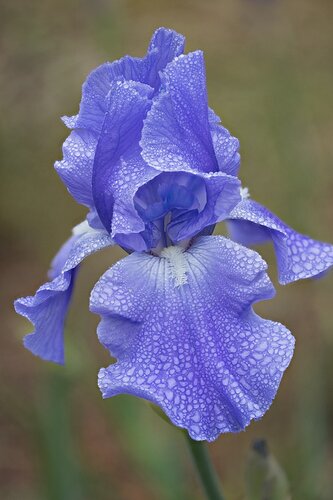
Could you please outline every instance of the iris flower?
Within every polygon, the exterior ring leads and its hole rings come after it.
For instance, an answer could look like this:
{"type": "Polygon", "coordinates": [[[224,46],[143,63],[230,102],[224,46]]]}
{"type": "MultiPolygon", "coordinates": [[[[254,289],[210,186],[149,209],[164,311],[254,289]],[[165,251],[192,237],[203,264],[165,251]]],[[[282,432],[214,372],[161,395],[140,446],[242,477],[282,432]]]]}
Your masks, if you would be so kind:
{"type": "Polygon", "coordinates": [[[33,296],[19,299],[15,302],[16,311],[34,323],[35,331],[24,338],[24,345],[37,356],[58,363],[64,363],[64,324],[78,267],[85,257],[105,247],[119,245],[130,254],[108,269],[91,292],[90,309],[101,317],[97,337],[117,361],[99,371],[98,383],[104,399],[122,393],[132,394],[158,404],[175,425],[186,429],[193,439],[213,441],[223,432],[237,432],[264,415],[274,398],[282,376],[293,355],[294,338],[282,324],[261,318],[252,309],[256,302],[272,298],[276,292],[266,273],[267,265],[259,254],[248,248],[250,244],[271,240],[275,247],[281,284],[321,274],[333,265],[333,247],[298,234],[263,207],[251,199],[238,178],[240,161],[238,140],[221,125],[219,117],[208,107],[203,53],[198,51],[183,55],[184,36],[162,27],[154,33],[145,58],[125,57],[115,62],[103,64],[89,75],[83,86],[79,115],[62,119],[71,131],[63,147],[63,160],[55,163],[56,170],[74,199],[89,209],[86,220],[74,228],[73,234],[56,256],[51,266],[50,279],[33,296]],[[225,220],[232,238],[212,235],[215,225],[225,220]]]}

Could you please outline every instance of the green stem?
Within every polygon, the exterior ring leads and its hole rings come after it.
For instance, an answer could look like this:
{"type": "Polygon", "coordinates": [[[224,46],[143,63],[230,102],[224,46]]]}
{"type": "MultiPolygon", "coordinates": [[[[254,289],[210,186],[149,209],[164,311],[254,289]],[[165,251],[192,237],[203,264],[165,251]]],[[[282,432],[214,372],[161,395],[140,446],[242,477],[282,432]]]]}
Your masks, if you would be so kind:
{"type": "Polygon", "coordinates": [[[190,438],[186,432],[186,437],[191,454],[197,470],[199,476],[208,500],[225,500],[221,490],[218,478],[212,463],[207,449],[205,443],[202,441],[195,441],[190,438]]]}

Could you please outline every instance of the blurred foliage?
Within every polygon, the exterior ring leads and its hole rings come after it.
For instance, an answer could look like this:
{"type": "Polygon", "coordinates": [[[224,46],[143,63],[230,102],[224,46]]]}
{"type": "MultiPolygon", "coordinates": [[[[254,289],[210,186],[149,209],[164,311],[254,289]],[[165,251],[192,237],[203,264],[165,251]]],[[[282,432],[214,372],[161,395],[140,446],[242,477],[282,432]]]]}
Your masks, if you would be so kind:
{"type": "MultiPolygon", "coordinates": [[[[1,246],[2,313],[0,405],[0,498],[4,500],[64,500],[68,499],[173,500],[202,498],[182,436],[156,416],[144,401],[124,396],[102,402],[96,383],[97,369],[110,363],[108,355],[98,343],[95,334],[97,319],[87,311],[89,291],[103,271],[124,254],[119,250],[105,250],[82,267],[67,327],[67,367],[53,367],[35,358],[23,349],[20,339],[31,327],[21,318],[14,315],[11,303],[16,296],[32,293],[43,282],[50,259],[75,224],[84,218],[85,210],[74,203],[52,169],[53,162],[61,157],[61,145],[67,133],[58,116],[77,112],[82,82],[89,71],[100,63],[128,54],[143,55],[153,29],[164,24],[187,35],[187,50],[201,48],[205,51],[210,104],[222,118],[225,125],[241,140],[242,165],[241,176],[254,198],[265,204],[297,229],[323,240],[333,241],[332,160],[333,102],[332,29],[333,3],[328,0],[205,0],[154,0],[1,0],[0,5],[0,134],[1,174],[0,219],[4,235],[1,246]]],[[[333,495],[333,443],[332,310],[333,276],[320,281],[303,282],[281,289],[274,300],[257,305],[261,315],[285,323],[297,337],[295,357],[282,382],[276,401],[263,420],[252,424],[245,433],[223,436],[210,446],[228,500],[245,498],[244,478],[247,450],[256,435],[265,436],[286,474],[294,500],[330,500],[333,495]]],[[[272,251],[268,247],[263,253],[273,269],[272,251]]]]}

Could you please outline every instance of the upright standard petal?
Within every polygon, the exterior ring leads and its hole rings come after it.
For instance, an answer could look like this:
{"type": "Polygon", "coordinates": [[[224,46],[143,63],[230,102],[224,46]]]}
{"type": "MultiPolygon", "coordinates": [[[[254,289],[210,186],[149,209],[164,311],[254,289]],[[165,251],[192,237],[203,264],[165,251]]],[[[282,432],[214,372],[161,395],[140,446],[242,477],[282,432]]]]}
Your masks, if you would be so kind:
{"type": "Polygon", "coordinates": [[[169,170],[192,169],[207,172],[217,171],[218,167],[211,138],[208,115],[208,108],[204,62],[202,51],[197,51],[177,58],[169,64],[162,74],[162,83],[165,90],[156,99],[146,120],[142,135],[141,145],[143,150],[142,156],[150,166],[162,170],[169,170]]]}
{"type": "Polygon", "coordinates": [[[154,34],[150,43],[146,56],[142,58],[127,56],[111,63],[109,62],[100,66],[95,70],[91,72],[83,86],[82,93],[82,98],[80,106],[80,111],[76,119],[65,118],[67,124],[76,128],[87,128],[98,133],[100,132],[103,124],[104,114],[106,113],[110,93],[112,99],[112,91],[111,86],[112,82],[121,78],[147,84],[154,88],[155,92],[159,88],[160,84],[159,72],[171,61],[183,52],[185,40],[183,36],[170,29],[159,28],[154,34]]]}
{"type": "Polygon", "coordinates": [[[293,353],[294,339],[283,325],[260,318],[251,308],[255,302],[273,297],[274,289],[266,274],[266,265],[258,254],[225,238],[208,236],[199,238],[185,253],[180,247],[167,247],[159,257],[146,254],[133,253],[113,266],[98,282],[91,295],[91,310],[103,317],[98,329],[99,340],[118,361],[99,373],[99,385],[104,398],[123,393],[129,393],[149,400],[160,406],[174,424],[187,429],[192,439],[213,441],[221,432],[236,432],[245,428],[252,419],[259,419],[269,407],[275,395],[283,373],[290,361],[293,353]]]}
{"type": "Polygon", "coordinates": [[[73,289],[77,267],[84,258],[100,249],[113,245],[113,241],[105,231],[88,231],[83,234],[71,237],[60,250],[53,261],[50,276],[53,280],[41,286],[33,296],[17,299],[14,304],[17,313],[29,319],[35,328],[34,332],[25,336],[24,345],[34,354],[46,360],[61,364],[64,364],[64,324],[73,289]]]}
{"type": "Polygon", "coordinates": [[[274,245],[278,265],[279,281],[282,285],[298,280],[318,276],[333,266],[333,246],[327,243],[314,240],[309,237],[295,231],[267,209],[258,203],[252,200],[243,200],[232,211],[228,220],[228,227],[232,238],[239,243],[246,245],[251,245],[261,243],[268,241],[272,241],[274,245]]]}
{"type": "MultiPolygon", "coordinates": [[[[105,118],[102,131],[98,143],[95,156],[93,171],[92,186],[95,205],[100,218],[107,230],[111,233],[111,227],[116,188],[115,183],[117,172],[116,166],[120,163],[123,156],[131,156],[134,150],[138,148],[138,144],[141,133],[144,118],[150,106],[151,87],[132,81],[122,82],[118,81],[113,84],[112,91],[113,97],[110,102],[110,106],[105,118]]],[[[129,181],[126,176],[121,179],[124,184],[129,181]]]]}
{"type": "Polygon", "coordinates": [[[238,140],[230,136],[228,131],[216,123],[217,117],[208,107],[204,61],[202,51],[198,51],[179,57],[170,63],[162,73],[161,79],[164,89],[156,99],[145,121],[141,143],[144,158],[150,166],[162,170],[168,170],[191,169],[206,172],[221,171],[233,174],[237,169],[235,165],[239,163],[238,146],[238,140]]]}
{"type": "Polygon", "coordinates": [[[149,45],[148,51],[145,60],[145,74],[141,82],[146,83],[155,89],[155,91],[158,90],[161,83],[160,76],[160,72],[175,58],[182,54],[184,50],[185,40],[184,36],[172,30],[161,27],[155,31],[149,45]]]}

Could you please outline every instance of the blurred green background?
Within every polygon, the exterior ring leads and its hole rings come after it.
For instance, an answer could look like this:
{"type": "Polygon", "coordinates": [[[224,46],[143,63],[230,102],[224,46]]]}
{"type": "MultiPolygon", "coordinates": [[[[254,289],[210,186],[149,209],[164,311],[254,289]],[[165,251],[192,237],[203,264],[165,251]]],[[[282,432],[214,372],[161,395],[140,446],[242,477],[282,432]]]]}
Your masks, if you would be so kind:
{"type": "MultiPolygon", "coordinates": [[[[143,55],[153,30],[159,26],[171,27],[187,35],[187,51],[200,48],[205,51],[210,104],[233,134],[240,138],[242,158],[241,177],[253,196],[297,229],[319,239],[333,242],[333,59],[333,3],[329,0],[168,0],[1,0],[0,5],[1,206],[0,217],[3,234],[0,247],[2,292],[0,391],[0,498],[4,500],[141,500],[182,500],[202,498],[182,435],[159,419],[143,401],[121,396],[103,402],[96,385],[97,369],[110,363],[108,353],[98,344],[95,333],[98,318],[88,312],[88,293],[103,271],[123,254],[111,249],[90,258],[81,271],[66,329],[67,365],[63,368],[44,363],[23,349],[20,338],[31,329],[28,322],[14,314],[11,303],[16,296],[31,294],[44,281],[49,262],[74,225],[84,219],[85,209],[73,203],[51,165],[62,156],[61,146],[68,132],[58,117],[77,112],[83,81],[89,71],[104,61],[118,58],[125,54],[143,55]]],[[[256,307],[263,316],[285,323],[297,338],[295,357],[286,373],[273,406],[262,421],[252,424],[245,433],[222,436],[209,447],[229,500],[245,498],[244,476],[249,447],[254,438],[264,437],[289,478],[293,500],[333,499],[333,307],[333,275],[319,282],[315,280],[277,288],[277,298],[256,307]]],[[[270,275],[276,283],[273,254],[269,247],[262,252],[271,265],[270,275]]]]}

